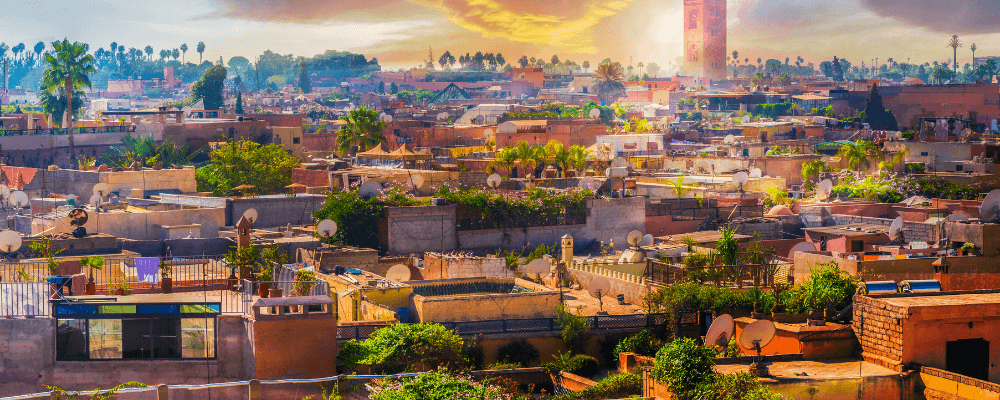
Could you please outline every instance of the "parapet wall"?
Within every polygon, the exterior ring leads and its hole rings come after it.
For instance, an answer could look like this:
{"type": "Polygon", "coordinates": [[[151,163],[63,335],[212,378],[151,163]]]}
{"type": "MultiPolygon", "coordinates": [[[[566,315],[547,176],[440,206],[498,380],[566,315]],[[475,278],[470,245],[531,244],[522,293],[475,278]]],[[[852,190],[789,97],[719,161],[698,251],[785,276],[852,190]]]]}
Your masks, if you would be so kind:
{"type": "Polygon", "coordinates": [[[511,282],[534,291],[526,293],[476,294],[431,297],[418,295],[411,296],[411,320],[419,322],[442,322],[488,320],[527,318],[550,318],[555,316],[560,297],[560,293],[525,280],[514,278],[486,278],[477,278],[425,281],[411,283],[416,291],[417,287],[459,283],[472,283],[486,281],[511,282]]]}

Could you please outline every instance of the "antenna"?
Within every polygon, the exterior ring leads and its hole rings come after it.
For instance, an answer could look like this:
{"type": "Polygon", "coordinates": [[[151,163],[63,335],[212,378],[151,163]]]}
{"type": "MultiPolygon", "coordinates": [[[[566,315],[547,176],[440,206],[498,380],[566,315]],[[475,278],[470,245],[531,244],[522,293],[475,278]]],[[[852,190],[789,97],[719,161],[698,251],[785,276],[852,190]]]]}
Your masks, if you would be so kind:
{"type": "Polygon", "coordinates": [[[111,194],[111,190],[108,184],[103,182],[97,184],[93,187],[92,191],[94,195],[98,195],[102,198],[106,197],[111,194]]]}
{"type": "Polygon", "coordinates": [[[437,120],[442,120],[440,121],[446,120],[449,116],[450,114],[446,112],[442,112],[437,115],[437,120]]]}
{"type": "Polygon", "coordinates": [[[743,194],[743,187],[749,180],[749,175],[745,172],[742,171],[735,173],[732,179],[734,186],[737,186],[739,191],[743,194]]]}
{"type": "Polygon", "coordinates": [[[492,188],[495,189],[499,186],[503,178],[499,175],[494,173],[489,176],[486,181],[487,185],[492,188]]]}
{"type": "Polygon", "coordinates": [[[258,214],[257,210],[253,208],[248,208],[250,209],[245,210],[242,216],[248,220],[251,224],[251,225],[255,223],[256,222],[258,218],[258,214]]]}
{"type": "Polygon", "coordinates": [[[410,268],[406,266],[401,264],[396,264],[389,268],[386,274],[386,278],[392,280],[399,282],[409,281],[411,277],[411,273],[410,268]]]}
{"type": "Polygon", "coordinates": [[[890,226],[888,236],[892,242],[902,242],[903,238],[903,232],[904,222],[902,217],[898,217],[893,220],[890,226]]]}
{"type": "Polygon", "coordinates": [[[796,252],[806,252],[817,251],[816,246],[809,242],[802,242],[793,246],[790,250],[788,254],[788,259],[794,260],[796,252]]]}
{"type": "Polygon", "coordinates": [[[0,231],[0,251],[8,254],[16,251],[20,248],[22,244],[22,240],[20,235],[18,232],[11,230],[0,231]]]}
{"type": "Polygon", "coordinates": [[[602,297],[609,293],[610,286],[610,282],[604,277],[598,276],[591,281],[588,286],[588,291],[593,297],[598,299],[600,303],[600,311],[603,312],[603,301],[602,297]]]}
{"type": "Polygon", "coordinates": [[[632,230],[627,236],[627,241],[633,248],[637,248],[639,244],[643,238],[643,233],[638,230],[632,230]]]}
{"type": "Polygon", "coordinates": [[[738,341],[740,346],[748,350],[757,352],[757,358],[751,365],[749,369],[751,374],[758,376],[765,376],[769,375],[767,367],[763,363],[760,357],[761,353],[761,349],[772,341],[776,331],[773,322],[766,320],[756,320],[744,328],[738,341]]]}
{"type": "Polygon", "coordinates": [[[327,239],[331,237],[336,233],[338,228],[334,220],[326,219],[319,222],[316,227],[316,232],[319,236],[327,239]]]}
{"type": "Polygon", "coordinates": [[[833,187],[832,180],[826,179],[817,184],[816,195],[817,199],[822,200],[828,200],[833,187]]]}
{"type": "Polygon", "coordinates": [[[536,259],[525,265],[521,268],[525,271],[524,272],[530,275],[536,275],[540,281],[543,274],[548,274],[550,270],[551,266],[548,260],[541,259],[536,259]]]}
{"type": "Polygon", "coordinates": [[[727,134],[723,140],[724,145],[725,144],[731,144],[735,142],[736,137],[733,135],[729,134],[728,136],[727,134]]]}
{"type": "Polygon", "coordinates": [[[733,318],[728,314],[724,314],[715,319],[706,334],[704,344],[706,346],[716,347],[720,346],[724,347],[728,345],[730,339],[733,335],[735,327],[733,318]]]}
{"type": "Polygon", "coordinates": [[[100,207],[102,200],[102,196],[98,194],[93,194],[89,200],[89,203],[97,209],[100,207]]]}
{"type": "Polygon", "coordinates": [[[741,120],[742,125],[743,124],[746,124],[751,122],[751,118],[749,114],[748,115],[744,115],[741,120]]]}
{"type": "Polygon", "coordinates": [[[27,207],[30,205],[30,201],[28,197],[23,191],[17,191],[10,194],[10,200],[16,208],[21,208],[27,207]]]}
{"type": "Polygon", "coordinates": [[[381,184],[372,180],[366,180],[363,184],[358,187],[358,191],[359,195],[362,199],[368,199],[380,193],[382,189],[381,184]]]}
{"type": "Polygon", "coordinates": [[[749,177],[752,178],[758,178],[762,177],[762,172],[760,168],[753,168],[749,173],[749,177]]]}
{"type": "Polygon", "coordinates": [[[639,244],[640,248],[641,247],[651,246],[654,242],[654,237],[650,234],[645,234],[639,244]]]}
{"type": "Polygon", "coordinates": [[[980,218],[986,222],[996,222],[1000,221],[1000,189],[994,189],[984,198],[980,208],[980,218]]]}

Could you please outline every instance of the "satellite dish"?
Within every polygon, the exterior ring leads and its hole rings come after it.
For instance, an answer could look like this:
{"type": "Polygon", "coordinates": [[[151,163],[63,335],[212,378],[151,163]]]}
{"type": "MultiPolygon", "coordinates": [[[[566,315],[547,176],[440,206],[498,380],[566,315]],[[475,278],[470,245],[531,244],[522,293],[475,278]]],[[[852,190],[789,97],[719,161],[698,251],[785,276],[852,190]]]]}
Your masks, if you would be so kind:
{"type": "Polygon", "coordinates": [[[94,186],[92,190],[94,195],[98,195],[103,198],[111,194],[111,189],[107,183],[99,183],[94,186]]]}
{"type": "Polygon", "coordinates": [[[723,140],[724,145],[725,144],[731,144],[735,142],[735,136],[730,134],[728,136],[727,134],[723,140]]]}
{"type": "Polygon", "coordinates": [[[724,314],[715,319],[705,335],[705,346],[727,346],[730,339],[733,335],[735,327],[733,318],[728,314],[724,314]]]}
{"type": "Polygon", "coordinates": [[[102,196],[98,194],[93,194],[89,200],[89,204],[93,205],[95,207],[99,207],[101,203],[103,199],[102,200],[102,196]]]}
{"type": "Polygon", "coordinates": [[[449,113],[445,112],[442,112],[437,115],[437,119],[442,121],[447,119],[449,117],[449,113]]]}
{"type": "Polygon", "coordinates": [[[409,182],[411,186],[415,189],[417,189],[421,187],[424,183],[424,178],[420,175],[414,175],[409,178],[409,182]]]}
{"type": "Polygon", "coordinates": [[[797,244],[791,248],[788,254],[788,258],[794,260],[796,252],[806,252],[817,251],[816,246],[809,242],[802,242],[797,244]]]}
{"type": "Polygon", "coordinates": [[[0,231],[0,251],[7,253],[10,253],[16,251],[20,248],[22,244],[22,240],[20,235],[18,232],[11,230],[0,231]]]}
{"type": "Polygon", "coordinates": [[[650,246],[655,243],[654,242],[654,238],[651,234],[647,234],[643,236],[641,242],[640,240],[639,246],[642,247],[650,246]]]}
{"type": "Polygon", "coordinates": [[[594,108],[589,111],[588,116],[593,119],[600,118],[601,114],[600,110],[596,108],[594,108]]]}
{"type": "Polygon", "coordinates": [[[749,180],[749,175],[745,172],[741,171],[734,174],[732,180],[733,184],[741,189],[749,180]]]}
{"type": "Polygon", "coordinates": [[[604,277],[599,276],[593,279],[589,284],[587,289],[590,294],[595,298],[601,299],[603,296],[607,296],[609,294],[610,286],[610,282],[604,277]]]}
{"type": "Polygon", "coordinates": [[[382,188],[381,184],[372,180],[366,180],[363,184],[358,187],[358,192],[360,197],[364,199],[368,199],[376,195],[381,192],[382,188]]]}
{"type": "Polygon", "coordinates": [[[489,176],[486,181],[488,186],[494,189],[496,189],[500,184],[503,178],[499,175],[494,173],[489,176]]]}
{"type": "Polygon", "coordinates": [[[749,173],[749,177],[754,178],[758,178],[762,177],[762,172],[760,168],[753,168],[749,173]]]}
{"type": "Polygon", "coordinates": [[[625,158],[618,156],[620,157],[615,157],[611,162],[611,167],[614,168],[624,168],[629,166],[629,162],[625,158]]]}
{"type": "Polygon", "coordinates": [[[961,221],[970,219],[969,215],[963,212],[957,212],[959,213],[954,213],[949,215],[946,219],[948,221],[961,221]]]}
{"type": "Polygon", "coordinates": [[[584,177],[580,179],[578,183],[578,187],[581,188],[589,190],[594,190],[595,184],[595,180],[591,177],[587,176],[589,177],[584,177]]]}
{"type": "Polygon", "coordinates": [[[821,181],[817,186],[816,193],[816,197],[820,200],[825,200],[829,199],[830,194],[832,190],[833,185],[831,180],[827,179],[821,181]]]}
{"type": "Polygon", "coordinates": [[[390,267],[387,271],[386,278],[392,280],[399,282],[409,281],[411,277],[411,273],[410,269],[406,266],[401,264],[397,264],[390,267]]]}
{"type": "Polygon", "coordinates": [[[393,119],[394,118],[390,115],[384,115],[379,119],[383,122],[387,123],[391,123],[393,119]]]}
{"type": "Polygon", "coordinates": [[[70,223],[71,225],[81,227],[85,225],[89,218],[89,216],[87,212],[81,208],[75,208],[69,212],[68,216],[71,220],[70,223]]]}
{"type": "Polygon", "coordinates": [[[542,259],[536,259],[525,265],[522,268],[526,273],[531,274],[540,275],[549,273],[551,267],[549,261],[542,259]]]}
{"type": "Polygon", "coordinates": [[[642,240],[643,236],[642,232],[638,230],[632,230],[627,236],[627,243],[636,248],[642,240]]]}
{"type": "Polygon", "coordinates": [[[27,195],[21,191],[14,191],[10,196],[10,200],[15,206],[20,207],[25,207],[29,206],[30,202],[27,195]]]}
{"type": "Polygon", "coordinates": [[[773,322],[766,320],[758,320],[746,326],[743,330],[738,340],[740,346],[748,350],[753,350],[757,351],[759,356],[759,351],[772,341],[776,331],[773,322]]]}
{"type": "Polygon", "coordinates": [[[749,114],[748,115],[744,115],[741,120],[741,123],[744,124],[751,122],[751,118],[749,114]]]}
{"type": "Polygon", "coordinates": [[[996,221],[1000,215],[1000,189],[994,189],[984,198],[980,208],[980,218],[984,221],[996,221]]]}
{"type": "Polygon", "coordinates": [[[492,129],[486,128],[488,129],[484,129],[483,134],[484,137],[487,138],[491,137],[493,134],[493,133],[492,129]]]}
{"type": "Polygon", "coordinates": [[[888,236],[892,241],[896,241],[902,238],[902,235],[901,235],[904,223],[902,217],[898,217],[893,220],[890,226],[888,236]]]}
{"type": "Polygon", "coordinates": [[[258,214],[257,210],[253,208],[249,208],[241,215],[245,218],[252,224],[258,219],[258,214]]]}
{"type": "Polygon", "coordinates": [[[337,225],[334,220],[326,219],[321,221],[317,224],[316,229],[318,235],[324,238],[329,238],[333,236],[337,231],[337,225]]]}
{"type": "Polygon", "coordinates": [[[5,185],[0,185],[0,199],[4,199],[4,200],[9,198],[11,193],[10,188],[5,185]]]}

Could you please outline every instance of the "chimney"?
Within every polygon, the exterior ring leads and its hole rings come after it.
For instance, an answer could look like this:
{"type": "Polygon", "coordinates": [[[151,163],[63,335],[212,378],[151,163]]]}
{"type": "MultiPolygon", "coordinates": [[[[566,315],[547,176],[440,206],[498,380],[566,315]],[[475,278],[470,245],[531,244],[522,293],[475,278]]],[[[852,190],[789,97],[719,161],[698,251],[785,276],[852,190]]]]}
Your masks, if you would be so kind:
{"type": "Polygon", "coordinates": [[[562,262],[568,265],[573,262],[574,239],[571,235],[567,234],[561,238],[562,248],[562,262]]]}

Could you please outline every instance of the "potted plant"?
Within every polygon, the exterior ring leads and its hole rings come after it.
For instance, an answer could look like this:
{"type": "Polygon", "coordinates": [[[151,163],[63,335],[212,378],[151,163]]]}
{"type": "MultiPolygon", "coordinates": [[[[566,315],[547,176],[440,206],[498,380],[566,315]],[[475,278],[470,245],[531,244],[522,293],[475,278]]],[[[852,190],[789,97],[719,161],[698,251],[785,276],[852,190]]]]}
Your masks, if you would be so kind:
{"type": "Polygon", "coordinates": [[[93,274],[93,270],[102,270],[105,260],[100,256],[83,256],[79,261],[82,266],[87,268],[89,273],[88,281],[85,286],[85,295],[96,295],[96,283],[93,274]]]}
{"type": "Polygon", "coordinates": [[[757,319],[762,319],[766,320],[771,318],[771,313],[775,302],[774,295],[769,292],[765,292],[759,289],[754,289],[749,291],[754,300],[753,303],[753,307],[752,318],[757,319]]]}
{"type": "MultiPolygon", "coordinates": [[[[287,254],[281,252],[277,243],[269,246],[265,246],[260,249],[260,255],[263,262],[261,269],[262,274],[267,270],[268,277],[267,281],[272,281],[271,275],[273,274],[273,269],[287,263],[289,258],[287,254]]],[[[284,291],[280,288],[272,288],[268,287],[268,296],[272,298],[277,298],[282,297],[284,291]]],[[[265,279],[258,277],[261,281],[265,281],[265,279]]]]}
{"type": "Polygon", "coordinates": [[[270,284],[273,280],[273,267],[269,265],[264,264],[260,266],[260,271],[253,274],[258,280],[258,294],[261,298],[276,297],[281,297],[281,289],[271,289],[270,284]],[[272,290],[276,290],[278,295],[276,296],[270,296],[272,290]]]}
{"type": "Polygon", "coordinates": [[[801,312],[801,302],[796,306],[793,291],[781,286],[774,287],[775,297],[775,304],[772,310],[772,320],[777,323],[794,324],[799,324],[807,322],[808,315],[801,312]]]}
{"type": "MultiPolygon", "coordinates": [[[[295,272],[292,296],[306,296],[310,295],[312,290],[316,286],[317,275],[311,270],[300,269],[295,272]]],[[[290,307],[292,312],[298,312],[298,306],[294,305],[290,307]]]]}
{"type": "Polygon", "coordinates": [[[122,276],[115,281],[109,289],[109,293],[112,295],[121,296],[129,295],[132,291],[126,277],[122,276]]]}
{"type": "Polygon", "coordinates": [[[261,255],[259,246],[250,244],[250,246],[233,248],[223,256],[223,261],[229,265],[232,271],[230,279],[250,279],[253,275],[254,267],[261,255]],[[238,268],[239,276],[235,276],[238,268]]]}
{"type": "Polygon", "coordinates": [[[161,287],[163,293],[172,293],[172,266],[163,259],[161,257],[159,265],[159,268],[161,276],[161,287]]]}
{"type": "Polygon", "coordinates": [[[966,242],[960,247],[959,251],[959,255],[966,255],[964,254],[972,255],[976,248],[975,244],[974,244],[970,242],[966,242]]]}
{"type": "Polygon", "coordinates": [[[47,280],[51,289],[50,293],[52,298],[58,298],[57,292],[61,292],[61,288],[65,286],[71,278],[71,276],[58,276],[59,266],[64,262],[61,260],[56,260],[55,256],[63,251],[64,249],[56,251],[52,249],[51,242],[48,238],[42,237],[41,239],[30,243],[29,247],[41,256],[46,259],[46,265],[50,276],[47,280]]]}

